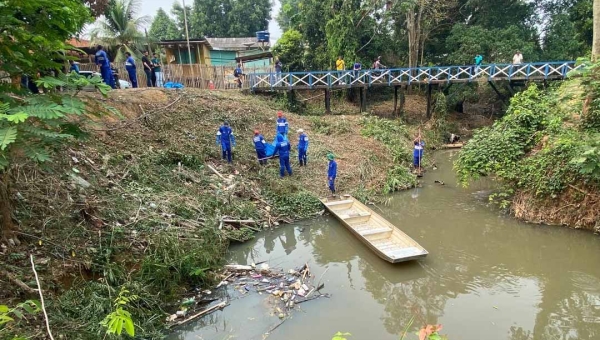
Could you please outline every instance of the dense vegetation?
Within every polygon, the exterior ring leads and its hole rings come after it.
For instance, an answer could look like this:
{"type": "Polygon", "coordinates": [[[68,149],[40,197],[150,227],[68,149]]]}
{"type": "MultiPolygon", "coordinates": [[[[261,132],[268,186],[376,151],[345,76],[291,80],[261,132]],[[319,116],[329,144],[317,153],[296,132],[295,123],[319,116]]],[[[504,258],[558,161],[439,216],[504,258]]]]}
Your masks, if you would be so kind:
{"type": "Polygon", "coordinates": [[[470,180],[492,175],[506,185],[505,190],[496,196],[504,206],[510,206],[520,215],[527,218],[531,211],[549,211],[545,216],[533,219],[540,222],[559,223],[588,228],[597,227],[597,201],[595,194],[600,188],[600,111],[597,99],[598,87],[598,65],[589,65],[584,70],[573,74],[574,79],[563,83],[548,91],[542,91],[535,84],[513,98],[505,117],[492,126],[478,131],[461,153],[456,165],[460,180],[465,184],[470,180]],[[522,209],[519,204],[532,203],[527,209],[522,209]],[[560,213],[555,209],[558,202],[562,208],[560,213]]]}
{"type": "Polygon", "coordinates": [[[510,0],[488,1],[484,0],[418,1],[411,0],[395,1],[283,0],[277,20],[285,33],[274,49],[290,70],[332,68],[338,55],[343,55],[348,65],[358,60],[366,67],[370,67],[377,56],[382,56],[386,66],[470,64],[478,53],[484,56],[484,63],[499,62],[509,62],[516,50],[520,50],[528,61],[553,60],[572,60],[583,55],[592,47],[592,0],[563,1],[559,0],[528,1],[510,0]]]}

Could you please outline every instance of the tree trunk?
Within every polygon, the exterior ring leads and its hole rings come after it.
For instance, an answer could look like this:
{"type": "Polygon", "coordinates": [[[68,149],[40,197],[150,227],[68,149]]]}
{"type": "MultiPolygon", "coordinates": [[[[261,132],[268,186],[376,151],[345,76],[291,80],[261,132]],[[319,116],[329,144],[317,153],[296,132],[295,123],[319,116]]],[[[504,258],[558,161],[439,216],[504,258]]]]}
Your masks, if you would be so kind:
{"type": "Polygon", "coordinates": [[[10,175],[6,172],[1,172],[0,175],[0,236],[4,239],[8,239],[12,237],[15,230],[15,226],[12,219],[12,214],[13,210],[10,198],[10,175]]]}
{"type": "Polygon", "coordinates": [[[593,36],[592,57],[592,61],[597,61],[600,56],[600,0],[593,0],[593,36]]]}

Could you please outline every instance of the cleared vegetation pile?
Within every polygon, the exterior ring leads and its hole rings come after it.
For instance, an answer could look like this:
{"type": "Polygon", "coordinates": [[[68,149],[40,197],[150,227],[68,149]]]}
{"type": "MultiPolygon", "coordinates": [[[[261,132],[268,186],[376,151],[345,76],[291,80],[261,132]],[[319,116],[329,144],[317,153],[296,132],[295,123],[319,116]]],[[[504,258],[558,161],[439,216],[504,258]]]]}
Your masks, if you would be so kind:
{"type": "MultiPolygon", "coordinates": [[[[258,127],[269,141],[275,136],[276,102],[231,92],[185,90],[176,92],[154,89],[113,91],[102,105],[97,105],[99,98],[91,94],[86,100],[90,108],[112,106],[120,112],[121,117],[105,116],[83,129],[79,142],[59,150],[52,160],[40,166],[27,162],[11,171],[15,183],[12,190],[20,244],[2,248],[2,269],[28,285],[33,279],[26,254],[34,253],[45,291],[50,292],[48,307],[55,334],[71,339],[89,339],[103,336],[102,319],[113,310],[113,301],[124,288],[137,297],[126,305],[136,325],[136,334],[147,339],[160,337],[165,316],[178,306],[167,303],[193,289],[219,280],[214,271],[222,265],[222,258],[230,240],[245,241],[256,231],[317,214],[323,209],[316,198],[326,194],[327,153],[336,153],[339,166],[338,184],[341,192],[353,194],[367,201],[375,195],[415,185],[415,178],[407,171],[411,153],[407,130],[401,123],[360,116],[306,117],[289,114],[291,142],[297,144],[295,130],[303,127],[310,137],[308,167],[298,167],[294,157],[294,176],[279,180],[279,161],[271,160],[265,168],[258,164],[252,141],[253,130],[258,127]],[[233,166],[223,162],[215,140],[216,131],[223,120],[229,121],[237,137],[233,166]]],[[[25,300],[27,292],[7,280],[1,281],[0,298],[16,302],[25,300]]],[[[22,336],[25,322],[11,325],[22,336]]]]}
{"type": "Polygon", "coordinates": [[[543,91],[532,85],[525,91],[514,97],[505,117],[491,127],[480,129],[462,151],[456,165],[461,179],[465,184],[469,180],[491,175],[500,180],[505,186],[502,191],[493,196],[519,218],[538,223],[558,224],[599,231],[600,225],[600,125],[598,101],[595,96],[598,91],[596,82],[593,78],[597,71],[587,69],[581,76],[563,83],[548,91],[543,91]]]}

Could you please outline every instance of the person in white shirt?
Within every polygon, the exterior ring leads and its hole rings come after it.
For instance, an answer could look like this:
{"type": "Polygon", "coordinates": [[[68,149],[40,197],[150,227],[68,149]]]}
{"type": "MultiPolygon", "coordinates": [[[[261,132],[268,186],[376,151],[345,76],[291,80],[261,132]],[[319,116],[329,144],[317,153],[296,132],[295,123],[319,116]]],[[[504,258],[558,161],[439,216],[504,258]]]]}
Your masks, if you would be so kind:
{"type": "Polygon", "coordinates": [[[523,56],[520,51],[517,51],[513,57],[513,64],[522,64],[523,60],[523,56]]]}

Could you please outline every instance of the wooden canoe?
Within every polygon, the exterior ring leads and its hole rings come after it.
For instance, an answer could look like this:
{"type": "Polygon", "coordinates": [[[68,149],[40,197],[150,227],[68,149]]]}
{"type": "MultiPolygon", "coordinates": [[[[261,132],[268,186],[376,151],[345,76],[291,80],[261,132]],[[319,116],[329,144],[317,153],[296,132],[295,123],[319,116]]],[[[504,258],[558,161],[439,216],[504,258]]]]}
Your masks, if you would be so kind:
{"type": "Polygon", "coordinates": [[[440,147],[443,149],[450,149],[457,148],[461,148],[465,145],[462,143],[455,143],[453,144],[444,144],[440,147]]]}
{"type": "Polygon", "coordinates": [[[351,232],[368,247],[380,257],[388,262],[395,263],[413,260],[427,256],[428,252],[419,244],[391,223],[351,196],[347,195],[339,198],[329,198],[321,199],[327,210],[333,215],[351,232]]]}

